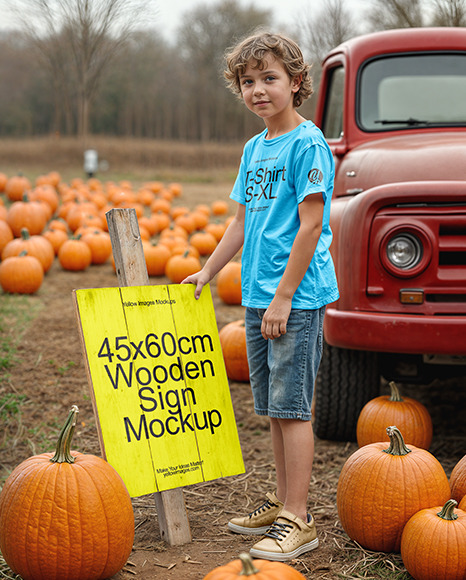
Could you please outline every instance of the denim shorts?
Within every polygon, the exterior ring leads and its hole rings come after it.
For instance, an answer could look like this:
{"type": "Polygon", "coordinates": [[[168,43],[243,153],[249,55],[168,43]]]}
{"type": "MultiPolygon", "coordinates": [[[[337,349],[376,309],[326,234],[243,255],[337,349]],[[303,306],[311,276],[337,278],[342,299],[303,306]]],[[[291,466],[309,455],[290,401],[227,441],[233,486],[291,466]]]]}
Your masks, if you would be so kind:
{"type": "Polygon", "coordinates": [[[254,401],[254,409],[257,414],[277,418],[311,420],[311,407],[316,376],[321,361],[323,340],[323,322],[326,306],[316,310],[304,310],[292,309],[287,324],[287,333],[273,340],[267,340],[262,337],[261,330],[262,319],[266,309],[246,308],[245,316],[247,351],[251,385],[254,401]]]}

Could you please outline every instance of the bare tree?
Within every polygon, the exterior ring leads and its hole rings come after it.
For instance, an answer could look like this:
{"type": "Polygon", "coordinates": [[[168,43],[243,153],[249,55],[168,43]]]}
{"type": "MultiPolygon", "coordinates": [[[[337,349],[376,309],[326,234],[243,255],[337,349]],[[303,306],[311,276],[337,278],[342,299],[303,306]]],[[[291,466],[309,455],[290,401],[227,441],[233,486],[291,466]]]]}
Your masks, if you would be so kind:
{"type": "Polygon", "coordinates": [[[367,17],[371,29],[376,30],[416,27],[422,27],[424,24],[423,14],[425,14],[425,6],[421,0],[373,0],[373,6],[369,11],[367,17]]]}
{"type": "Polygon", "coordinates": [[[125,44],[129,34],[141,22],[141,18],[150,4],[150,0],[10,0],[10,6],[36,49],[42,63],[46,64],[52,76],[57,96],[56,108],[58,124],[59,111],[64,115],[67,129],[71,132],[72,114],[71,107],[74,102],[77,133],[85,139],[89,130],[89,118],[91,104],[103,79],[103,74],[107,66],[125,44]]]}
{"type": "Polygon", "coordinates": [[[432,25],[437,26],[445,26],[462,27],[466,26],[466,0],[431,0],[433,11],[432,25]]]}
{"type": "Polygon", "coordinates": [[[329,50],[333,48],[349,38],[358,35],[357,27],[354,21],[352,14],[345,5],[344,0],[324,0],[321,10],[315,13],[308,12],[300,25],[303,46],[310,53],[312,61],[316,63],[320,63],[329,50]]]}
{"type": "Polygon", "coordinates": [[[190,83],[189,92],[190,122],[193,133],[190,137],[205,140],[224,134],[224,124],[227,111],[231,114],[237,107],[233,97],[226,91],[222,75],[223,58],[226,48],[259,26],[269,26],[271,22],[271,11],[255,9],[252,5],[248,8],[241,7],[237,0],[221,0],[215,4],[200,3],[186,13],[179,30],[179,47],[186,66],[186,77],[190,83]],[[233,101],[233,108],[229,107],[233,101]]]}

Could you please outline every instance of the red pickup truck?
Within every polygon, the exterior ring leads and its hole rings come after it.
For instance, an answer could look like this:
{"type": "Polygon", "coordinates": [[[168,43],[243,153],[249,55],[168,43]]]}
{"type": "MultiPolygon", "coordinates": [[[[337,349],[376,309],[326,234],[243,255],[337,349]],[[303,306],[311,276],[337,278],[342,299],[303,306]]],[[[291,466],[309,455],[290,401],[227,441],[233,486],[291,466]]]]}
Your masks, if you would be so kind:
{"type": "Polygon", "coordinates": [[[336,174],[331,221],[334,237],[332,248],[341,298],[327,308],[324,326],[324,353],[316,385],[314,429],[320,439],[355,440],[355,429],[360,410],[369,399],[379,395],[383,380],[427,384],[434,379],[466,374],[466,28],[419,28],[385,31],[353,38],[332,50],[324,60],[314,122],[322,129],[334,155],[336,174]]]}

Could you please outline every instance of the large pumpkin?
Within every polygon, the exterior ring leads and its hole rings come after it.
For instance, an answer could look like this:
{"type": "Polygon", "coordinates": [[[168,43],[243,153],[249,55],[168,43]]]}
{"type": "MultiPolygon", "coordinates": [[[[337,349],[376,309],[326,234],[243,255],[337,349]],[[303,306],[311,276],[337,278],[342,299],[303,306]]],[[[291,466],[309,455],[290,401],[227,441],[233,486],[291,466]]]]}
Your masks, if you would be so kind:
{"type": "Polygon", "coordinates": [[[421,510],[411,517],[404,528],[401,541],[401,554],[404,565],[412,577],[416,580],[464,580],[466,576],[466,512],[454,508],[457,504],[456,500],[450,499],[443,505],[421,510]]]}
{"type": "Polygon", "coordinates": [[[237,305],[241,304],[242,297],[241,282],[241,264],[238,262],[229,262],[221,269],[217,276],[217,285],[216,287],[219,298],[226,304],[237,305]]]}
{"type": "Polygon", "coordinates": [[[12,203],[8,211],[7,218],[7,222],[10,226],[15,237],[19,237],[23,228],[27,228],[30,234],[34,235],[42,233],[46,225],[49,216],[45,209],[45,205],[41,202],[35,201],[30,201],[28,194],[24,193],[21,201],[16,201],[12,203]]]}
{"type": "Polygon", "coordinates": [[[427,451],[411,445],[406,445],[400,432],[396,427],[391,426],[386,429],[391,442],[387,449],[387,443],[380,442],[367,445],[354,452],[345,463],[340,474],[337,489],[337,509],[342,526],[350,538],[358,542],[361,546],[370,550],[386,552],[395,552],[400,550],[401,535],[405,524],[412,515],[422,509],[444,504],[450,497],[450,487],[445,471],[437,459],[427,451]]]}
{"type": "Polygon", "coordinates": [[[88,245],[80,239],[80,234],[75,238],[71,238],[62,244],[58,252],[58,258],[61,265],[65,270],[78,271],[84,271],[92,262],[92,252],[88,245]]]}
{"type": "Polygon", "coordinates": [[[7,244],[14,239],[13,233],[10,227],[6,221],[0,219],[0,255],[7,244]]]}
{"type": "Polygon", "coordinates": [[[431,417],[426,407],[415,399],[401,396],[396,382],[389,382],[390,394],[377,397],[369,401],[361,411],[357,423],[357,440],[359,447],[381,441],[388,441],[386,428],[391,425],[396,425],[403,434],[405,442],[424,449],[428,449],[432,440],[433,430],[431,417]]]}
{"type": "Polygon", "coordinates": [[[190,255],[188,251],[181,255],[174,255],[170,257],[166,264],[165,271],[166,275],[172,283],[178,284],[188,276],[195,273],[201,269],[201,264],[199,259],[194,256],[190,255]]]}
{"type": "Polygon", "coordinates": [[[249,382],[249,369],[247,357],[245,323],[244,318],[227,324],[219,331],[219,337],[228,378],[234,381],[245,382],[249,382]]]}
{"type": "Polygon", "coordinates": [[[134,537],[134,518],[131,500],[125,485],[116,471],[104,460],[93,455],[87,455],[69,450],[79,408],[74,405],[60,434],[55,454],[47,453],[30,457],[17,466],[8,478],[0,495],[0,550],[9,567],[26,580],[96,580],[109,578],[123,567],[131,553],[134,537]]]}
{"type": "Polygon", "coordinates": [[[103,264],[109,259],[112,252],[112,245],[109,233],[98,229],[91,228],[89,232],[83,234],[81,239],[88,245],[91,251],[91,264],[103,264]]]}
{"type": "Polygon", "coordinates": [[[206,575],[203,580],[232,580],[247,577],[251,580],[301,580],[305,578],[301,573],[288,565],[280,562],[276,562],[265,560],[252,560],[249,554],[244,553],[239,555],[239,559],[234,560],[225,565],[217,567],[206,575]]]}
{"type": "Polygon", "coordinates": [[[0,262],[0,285],[5,292],[21,294],[33,294],[41,287],[44,276],[44,271],[40,262],[36,257],[27,255],[27,251],[23,251],[17,256],[10,256],[0,262]]]}
{"type": "Polygon", "coordinates": [[[55,256],[55,252],[52,244],[47,238],[40,234],[33,235],[31,236],[27,228],[21,228],[21,236],[10,241],[4,248],[1,255],[2,259],[12,256],[18,256],[21,252],[26,251],[28,255],[36,257],[41,262],[44,272],[45,273],[49,271],[53,263],[55,256]]]}
{"type": "Polygon", "coordinates": [[[154,243],[147,241],[142,243],[147,270],[149,276],[164,276],[166,264],[172,255],[170,250],[167,245],[154,243]]]}
{"type": "Polygon", "coordinates": [[[459,503],[466,494],[466,455],[464,455],[458,462],[454,467],[451,473],[450,477],[451,497],[459,503]]]}
{"type": "Polygon", "coordinates": [[[31,188],[31,184],[30,180],[26,177],[22,175],[17,175],[9,178],[5,186],[5,192],[7,196],[10,201],[21,201],[23,196],[24,192],[31,188]]]}

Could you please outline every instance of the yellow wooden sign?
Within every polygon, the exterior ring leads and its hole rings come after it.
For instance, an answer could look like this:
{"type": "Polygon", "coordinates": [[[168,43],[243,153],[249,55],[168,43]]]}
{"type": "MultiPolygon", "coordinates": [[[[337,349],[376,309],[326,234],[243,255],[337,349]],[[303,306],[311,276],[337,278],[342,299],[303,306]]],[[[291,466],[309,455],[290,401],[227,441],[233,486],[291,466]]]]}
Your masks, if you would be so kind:
{"type": "Polygon", "coordinates": [[[147,285],[123,287],[75,290],[74,294],[81,328],[86,360],[103,449],[106,459],[119,473],[133,497],[242,473],[244,467],[210,290],[206,285],[199,300],[194,299],[193,285],[147,285]]]}

